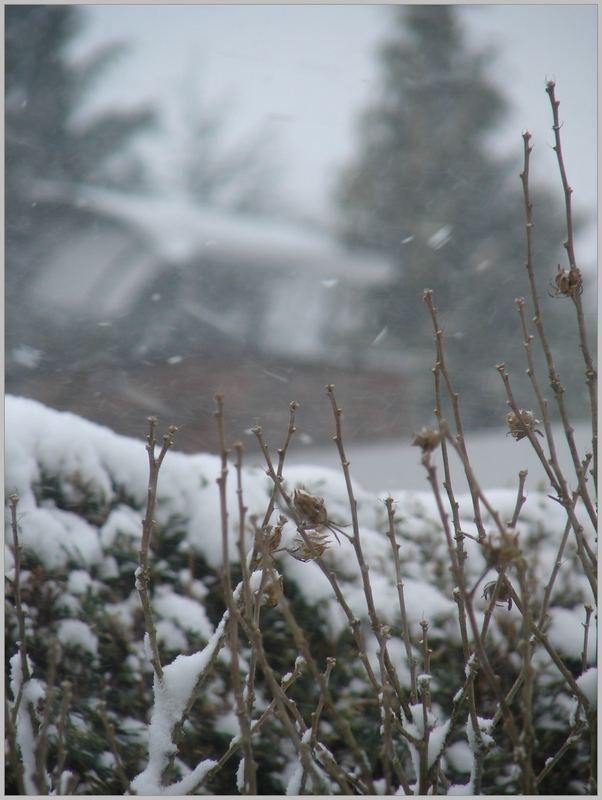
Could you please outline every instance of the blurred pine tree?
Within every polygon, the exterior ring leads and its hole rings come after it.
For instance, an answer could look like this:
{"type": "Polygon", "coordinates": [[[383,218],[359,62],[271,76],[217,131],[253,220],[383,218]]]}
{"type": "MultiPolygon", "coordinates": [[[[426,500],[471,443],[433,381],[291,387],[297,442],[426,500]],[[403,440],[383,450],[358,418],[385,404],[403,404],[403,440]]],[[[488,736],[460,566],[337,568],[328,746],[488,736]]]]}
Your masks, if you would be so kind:
{"type": "MultiPolygon", "coordinates": [[[[508,102],[486,73],[494,55],[489,49],[476,52],[467,42],[456,7],[411,5],[386,10],[391,14],[391,34],[380,50],[381,87],[360,120],[357,156],[342,170],[336,193],[343,233],[350,243],[378,248],[396,265],[396,281],[387,291],[374,295],[374,335],[387,326],[389,346],[421,354],[432,363],[432,324],[420,298],[424,288],[432,288],[446,330],[448,361],[462,400],[466,424],[484,427],[499,418],[505,406],[494,364],[505,359],[521,375],[525,369],[517,317],[512,313],[514,297],[527,294],[523,200],[518,174],[522,167],[522,141],[517,130],[515,157],[502,157],[495,152],[491,136],[508,111],[508,102]]],[[[531,186],[535,226],[535,264],[542,296],[565,255],[562,247],[565,231],[561,193],[553,195],[531,186]]],[[[569,305],[557,300],[545,303],[549,329],[559,337],[558,361],[564,381],[582,381],[569,354],[573,345],[561,346],[566,338],[574,339],[574,316],[569,305]]],[[[426,408],[432,408],[432,378],[421,366],[418,394],[426,408]]],[[[547,112],[542,75],[542,110],[547,112]]]]}
{"type": "Polygon", "coordinates": [[[69,48],[84,22],[84,11],[76,6],[12,5],[5,8],[5,81],[6,293],[8,316],[17,308],[20,289],[44,264],[43,255],[52,241],[64,234],[69,215],[68,207],[61,210],[60,218],[38,206],[39,194],[48,183],[70,185],[77,196],[77,186],[92,185],[132,190],[145,185],[143,165],[130,148],[133,139],[153,125],[156,116],[150,108],[142,107],[128,111],[111,111],[84,117],[79,113],[95,82],[125,49],[122,44],[111,44],[98,49],[76,63],[69,55],[69,48]]]}

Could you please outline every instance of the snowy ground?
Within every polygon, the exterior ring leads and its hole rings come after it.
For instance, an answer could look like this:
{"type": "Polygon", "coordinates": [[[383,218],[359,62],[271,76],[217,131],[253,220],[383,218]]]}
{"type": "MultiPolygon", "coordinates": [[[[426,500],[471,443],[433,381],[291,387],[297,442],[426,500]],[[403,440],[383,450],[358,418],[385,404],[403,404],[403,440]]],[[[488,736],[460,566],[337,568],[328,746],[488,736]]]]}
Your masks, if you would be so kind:
{"type": "MultiPolygon", "coordinates": [[[[400,489],[411,490],[427,490],[426,474],[420,463],[421,454],[419,449],[411,446],[407,440],[394,440],[386,442],[370,443],[350,445],[346,448],[352,475],[365,489],[378,492],[400,489]]],[[[473,468],[483,488],[511,488],[517,486],[517,474],[520,469],[528,469],[528,487],[537,488],[545,479],[544,470],[526,440],[518,442],[507,436],[504,428],[498,430],[474,433],[467,436],[467,447],[473,468]]],[[[292,446],[287,457],[288,463],[298,465],[315,465],[339,468],[340,463],[337,449],[333,442],[329,447],[305,448],[292,446]]],[[[591,441],[591,430],[586,422],[575,424],[575,440],[579,453],[585,452],[591,441]]],[[[562,466],[570,466],[570,456],[562,428],[554,427],[554,433],[557,449],[562,466]]],[[[466,491],[466,486],[461,465],[456,458],[452,468],[452,475],[461,491],[466,491]]]]}

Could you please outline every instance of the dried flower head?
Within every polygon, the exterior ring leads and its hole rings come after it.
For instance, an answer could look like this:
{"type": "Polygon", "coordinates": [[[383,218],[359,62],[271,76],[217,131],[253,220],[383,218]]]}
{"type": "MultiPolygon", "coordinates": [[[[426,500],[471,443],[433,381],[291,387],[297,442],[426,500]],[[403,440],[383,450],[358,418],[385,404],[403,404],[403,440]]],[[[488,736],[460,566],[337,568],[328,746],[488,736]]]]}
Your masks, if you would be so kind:
{"type": "Polygon", "coordinates": [[[519,537],[518,533],[505,530],[502,532],[496,532],[489,535],[485,540],[483,544],[484,548],[484,554],[489,564],[499,569],[507,566],[521,557],[521,551],[518,544],[519,537]]]}
{"type": "Polygon", "coordinates": [[[576,266],[569,270],[565,270],[558,265],[558,271],[551,286],[552,291],[550,292],[551,296],[557,297],[562,296],[574,296],[582,293],[583,289],[581,272],[576,266]]]}
{"type": "Polygon", "coordinates": [[[419,432],[415,433],[414,438],[412,441],[412,446],[417,446],[421,448],[423,452],[431,452],[439,446],[442,436],[441,432],[432,429],[422,428],[419,432]]]}
{"type": "Polygon", "coordinates": [[[508,412],[506,416],[506,422],[509,428],[508,434],[511,435],[518,441],[527,436],[531,432],[537,433],[543,437],[543,433],[534,426],[540,424],[540,420],[536,419],[532,411],[520,409],[517,415],[514,411],[508,412]]]}
{"type": "Polygon", "coordinates": [[[282,537],[283,528],[287,521],[286,517],[281,515],[278,520],[277,526],[273,527],[269,525],[263,530],[267,541],[267,548],[270,553],[272,553],[279,547],[282,537]]]}
{"type": "MultiPolygon", "coordinates": [[[[501,583],[498,590],[496,600],[496,605],[499,606],[507,605],[507,609],[511,611],[512,605],[512,598],[509,586],[505,579],[501,583]]],[[[492,597],[497,584],[497,580],[492,580],[485,585],[483,591],[483,597],[488,600],[492,597]]]]}
{"type": "Polygon", "coordinates": [[[278,581],[269,580],[265,585],[263,589],[263,595],[265,602],[266,608],[273,608],[277,606],[279,596],[283,589],[283,581],[282,576],[279,576],[278,581]]]}
{"type": "Polygon", "coordinates": [[[302,520],[316,526],[327,524],[328,517],[327,512],[323,498],[312,495],[303,489],[298,489],[294,491],[293,503],[295,508],[302,520]]]}
{"type": "Polygon", "coordinates": [[[322,530],[312,529],[305,530],[305,539],[299,533],[294,539],[292,548],[286,548],[287,552],[297,560],[305,562],[313,560],[322,556],[330,544],[328,533],[322,530]]]}

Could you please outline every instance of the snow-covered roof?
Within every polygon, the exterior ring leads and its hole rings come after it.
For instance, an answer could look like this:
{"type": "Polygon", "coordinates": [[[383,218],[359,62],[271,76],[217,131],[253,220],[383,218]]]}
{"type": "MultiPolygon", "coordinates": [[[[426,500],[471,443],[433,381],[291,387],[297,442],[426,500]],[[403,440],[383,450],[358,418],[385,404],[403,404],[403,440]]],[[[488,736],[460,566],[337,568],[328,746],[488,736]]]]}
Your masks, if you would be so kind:
{"type": "Polygon", "coordinates": [[[243,267],[297,271],[301,269],[311,278],[311,272],[323,279],[344,279],[360,287],[387,283],[392,273],[392,266],[376,254],[352,252],[334,237],[305,225],[272,218],[197,205],[177,197],[127,194],[93,187],[66,188],[46,186],[41,189],[46,198],[75,201],[78,206],[115,218],[130,225],[151,244],[154,251],[166,262],[185,262],[207,254],[213,262],[236,263],[243,267]]]}

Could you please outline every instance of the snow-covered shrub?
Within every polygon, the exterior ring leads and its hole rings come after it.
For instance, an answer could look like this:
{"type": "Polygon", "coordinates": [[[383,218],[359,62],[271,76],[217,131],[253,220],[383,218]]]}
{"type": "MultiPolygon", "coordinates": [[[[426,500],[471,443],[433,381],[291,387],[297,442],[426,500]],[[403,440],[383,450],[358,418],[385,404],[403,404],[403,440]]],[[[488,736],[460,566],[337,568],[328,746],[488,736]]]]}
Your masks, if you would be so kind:
{"type": "MultiPolygon", "coordinates": [[[[52,705],[52,719],[58,716],[68,680],[69,702],[63,734],[57,724],[48,730],[49,764],[66,748],[64,770],[79,777],[76,793],[119,794],[145,769],[148,757],[148,724],[158,709],[152,673],[144,645],[145,629],[135,579],[145,505],[146,459],[142,442],[120,438],[108,430],[26,399],[7,397],[7,490],[18,494],[18,530],[22,553],[20,583],[27,628],[27,652],[40,697],[52,705]],[[48,683],[54,642],[59,650],[52,687],[48,683]],[[116,769],[113,744],[119,754],[122,770],[116,769]]],[[[153,547],[152,602],[162,663],[175,666],[182,657],[204,652],[223,619],[225,606],[220,574],[219,458],[169,453],[161,468],[156,513],[158,527],[153,547]]],[[[441,769],[454,785],[465,784],[471,775],[474,739],[467,726],[466,712],[449,725],[466,669],[445,539],[432,493],[400,491],[394,494],[394,531],[399,550],[411,654],[423,668],[423,623],[428,621],[429,674],[417,680],[430,691],[430,760],[441,756],[441,769]]],[[[292,556],[296,525],[291,514],[273,558],[286,598],[322,671],[335,658],[328,684],[339,713],[365,754],[374,782],[382,779],[383,722],[378,700],[358,652],[355,638],[332,587],[314,559],[302,561],[292,556]]],[[[217,761],[240,735],[229,670],[230,650],[225,644],[184,722],[169,782],[182,781],[198,764],[217,761]]],[[[357,516],[378,619],[387,627],[387,651],[404,693],[410,696],[412,683],[403,632],[385,499],[356,487],[357,516]]],[[[576,678],[580,674],[584,604],[592,600],[587,582],[578,572],[575,547],[567,549],[551,598],[549,637],[576,678]]],[[[532,550],[529,569],[534,607],[540,604],[565,526],[559,505],[543,493],[529,493],[521,511],[521,534],[532,550]]],[[[534,657],[537,680],[534,723],[545,760],[569,729],[575,703],[546,652],[539,648],[534,657]]],[[[334,574],[364,641],[367,660],[379,681],[379,643],[372,630],[359,565],[348,537],[339,532],[323,555],[324,564],[334,574]]],[[[296,781],[295,750],[274,713],[253,738],[258,793],[281,793],[296,781]]],[[[323,500],[329,517],[343,533],[351,521],[344,477],[335,471],[318,468],[284,467],[286,493],[301,489],[323,500]]],[[[505,604],[493,611],[488,638],[488,653],[503,685],[508,688],[520,670],[521,613],[505,604]]],[[[279,605],[261,607],[260,622],[264,650],[279,681],[295,671],[301,653],[279,605]]],[[[484,774],[496,789],[517,790],[516,775],[505,771],[507,741],[500,725],[491,730],[491,747],[484,774]]],[[[247,520],[262,518],[273,491],[265,471],[241,469],[247,520]]],[[[489,604],[481,589],[495,574],[478,543],[466,538],[466,577],[474,584],[487,570],[474,603],[479,627],[489,604]]],[[[319,727],[319,740],[345,772],[359,782],[354,757],[325,709],[319,727]]],[[[288,693],[309,728],[321,696],[313,675],[298,664],[299,676],[288,693]]],[[[208,793],[236,792],[237,755],[200,785],[208,793]]],[[[238,524],[234,486],[228,482],[233,579],[241,578],[235,546],[238,524]]],[[[274,700],[260,668],[256,674],[254,720],[260,717],[274,700]]],[[[393,753],[413,786],[412,747],[393,734],[393,753]]],[[[498,710],[479,674],[475,683],[483,726],[498,710]]],[[[7,658],[18,652],[18,618],[10,602],[7,608],[7,658]]],[[[511,516],[517,497],[509,490],[496,492],[491,499],[504,518],[511,516]]],[[[475,533],[471,495],[458,497],[462,530],[475,533]]],[[[241,635],[239,661],[242,680],[248,676],[254,655],[241,635]]],[[[573,768],[588,757],[586,742],[576,742],[573,768]]],[[[417,736],[423,736],[419,698],[412,707],[417,736]]],[[[7,578],[14,579],[13,550],[6,548],[7,578]]],[[[253,525],[247,522],[245,548],[252,549],[253,525]]],[[[586,664],[594,666],[594,640],[591,636],[586,664]]],[[[178,684],[185,675],[183,662],[174,671],[178,684]]],[[[9,769],[8,788],[17,788],[9,769]]],[[[276,513],[288,515],[280,500],[276,513]]],[[[160,733],[170,743],[169,729],[160,733]]]]}

